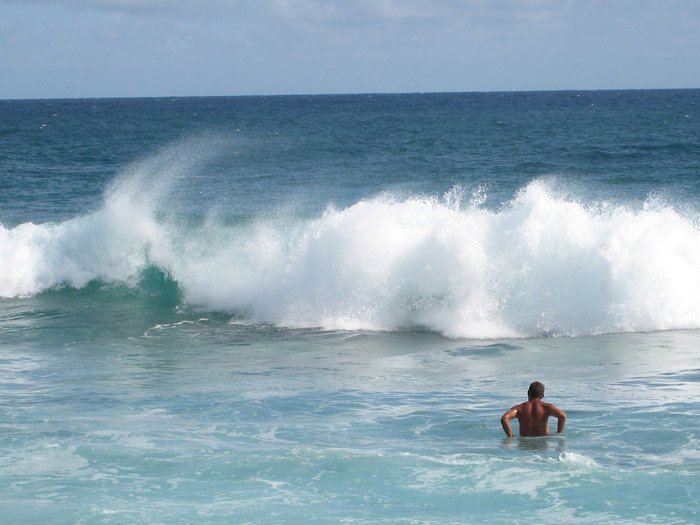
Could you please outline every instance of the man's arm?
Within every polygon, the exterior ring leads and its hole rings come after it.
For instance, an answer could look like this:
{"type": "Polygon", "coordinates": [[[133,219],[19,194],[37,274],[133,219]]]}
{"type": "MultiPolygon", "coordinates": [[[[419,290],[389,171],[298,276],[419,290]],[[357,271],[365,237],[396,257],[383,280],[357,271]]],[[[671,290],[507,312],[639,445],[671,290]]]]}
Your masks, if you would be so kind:
{"type": "Polygon", "coordinates": [[[556,417],[558,421],[557,426],[557,434],[563,433],[565,426],[566,420],[566,416],[565,412],[554,405],[548,403],[547,408],[547,412],[549,416],[556,417]]]}
{"type": "Polygon", "coordinates": [[[517,406],[513,407],[504,413],[501,419],[501,423],[504,431],[508,437],[513,437],[513,433],[511,428],[510,421],[515,417],[517,417],[517,406]]]}

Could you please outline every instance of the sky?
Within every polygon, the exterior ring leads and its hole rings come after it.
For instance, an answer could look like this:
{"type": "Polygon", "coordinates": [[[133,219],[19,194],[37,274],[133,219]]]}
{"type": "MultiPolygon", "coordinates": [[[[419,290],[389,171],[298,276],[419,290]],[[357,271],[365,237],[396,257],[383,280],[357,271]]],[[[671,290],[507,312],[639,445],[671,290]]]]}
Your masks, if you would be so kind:
{"type": "Polygon", "coordinates": [[[0,0],[0,99],[102,97],[441,92],[612,89],[700,88],[700,0],[0,0]]]}

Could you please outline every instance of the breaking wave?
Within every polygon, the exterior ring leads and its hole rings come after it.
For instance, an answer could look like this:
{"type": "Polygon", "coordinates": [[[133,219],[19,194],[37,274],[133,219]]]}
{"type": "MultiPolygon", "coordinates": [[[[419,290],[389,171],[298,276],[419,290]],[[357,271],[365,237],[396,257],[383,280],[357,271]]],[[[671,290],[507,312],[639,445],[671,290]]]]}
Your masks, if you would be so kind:
{"type": "Polygon", "coordinates": [[[183,302],[196,308],[228,312],[252,320],[293,327],[320,327],[331,329],[398,330],[419,327],[454,337],[492,338],[700,328],[700,229],[695,215],[651,198],[641,206],[580,202],[558,191],[547,180],[532,181],[499,209],[487,209],[478,195],[465,200],[456,188],[443,197],[379,195],[339,209],[331,206],[316,217],[301,217],[292,213],[271,214],[232,223],[212,214],[197,223],[180,220],[167,213],[167,197],[174,181],[200,160],[170,152],[171,161],[153,160],[133,166],[112,184],[99,211],[60,223],[24,224],[8,229],[0,226],[0,298],[35,295],[60,287],[82,288],[92,281],[117,282],[136,287],[143,272],[155,266],[177,283],[183,302]]]}

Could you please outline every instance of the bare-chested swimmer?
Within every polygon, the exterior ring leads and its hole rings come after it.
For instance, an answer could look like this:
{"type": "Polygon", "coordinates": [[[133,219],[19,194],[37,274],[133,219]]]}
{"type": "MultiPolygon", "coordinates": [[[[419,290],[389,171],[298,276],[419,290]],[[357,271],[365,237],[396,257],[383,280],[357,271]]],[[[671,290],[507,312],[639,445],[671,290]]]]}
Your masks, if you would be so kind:
{"type": "Polygon", "coordinates": [[[535,380],[530,386],[528,390],[528,401],[520,404],[513,407],[503,414],[501,421],[502,426],[508,437],[513,437],[510,421],[514,418],[518,418],[519,426],[520,436],[543,436],[549,433],[548,420],[550,416],[556,417],[558,421],[557,428],[558,435],[564,431],[566,416],[565,412],[554,405],[543,401],[545,386],[541,383],[535,380]]]}

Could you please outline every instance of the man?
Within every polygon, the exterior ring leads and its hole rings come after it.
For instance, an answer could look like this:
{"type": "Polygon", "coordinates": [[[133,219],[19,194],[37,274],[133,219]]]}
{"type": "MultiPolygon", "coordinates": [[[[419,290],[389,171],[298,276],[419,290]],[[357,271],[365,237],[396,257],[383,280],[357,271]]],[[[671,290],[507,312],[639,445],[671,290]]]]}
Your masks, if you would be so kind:
{"type": "Polygon", "coordinates": [[[515,406],[503,414],[501,421],[502,426],[508,437],[513,437],[513,433],[509,422],[514,418],[518,418],[519,423],[520,436],[543,436],[549,433],[548,420],[550,416],[556,417],[558,421],[557,428],[558,435],[564,431],[566,419],[566,413],[554,405],[543,401],[545,386],[541,383],[535,380],[530,386],[528,390],[528,401],[515,406]]]}

